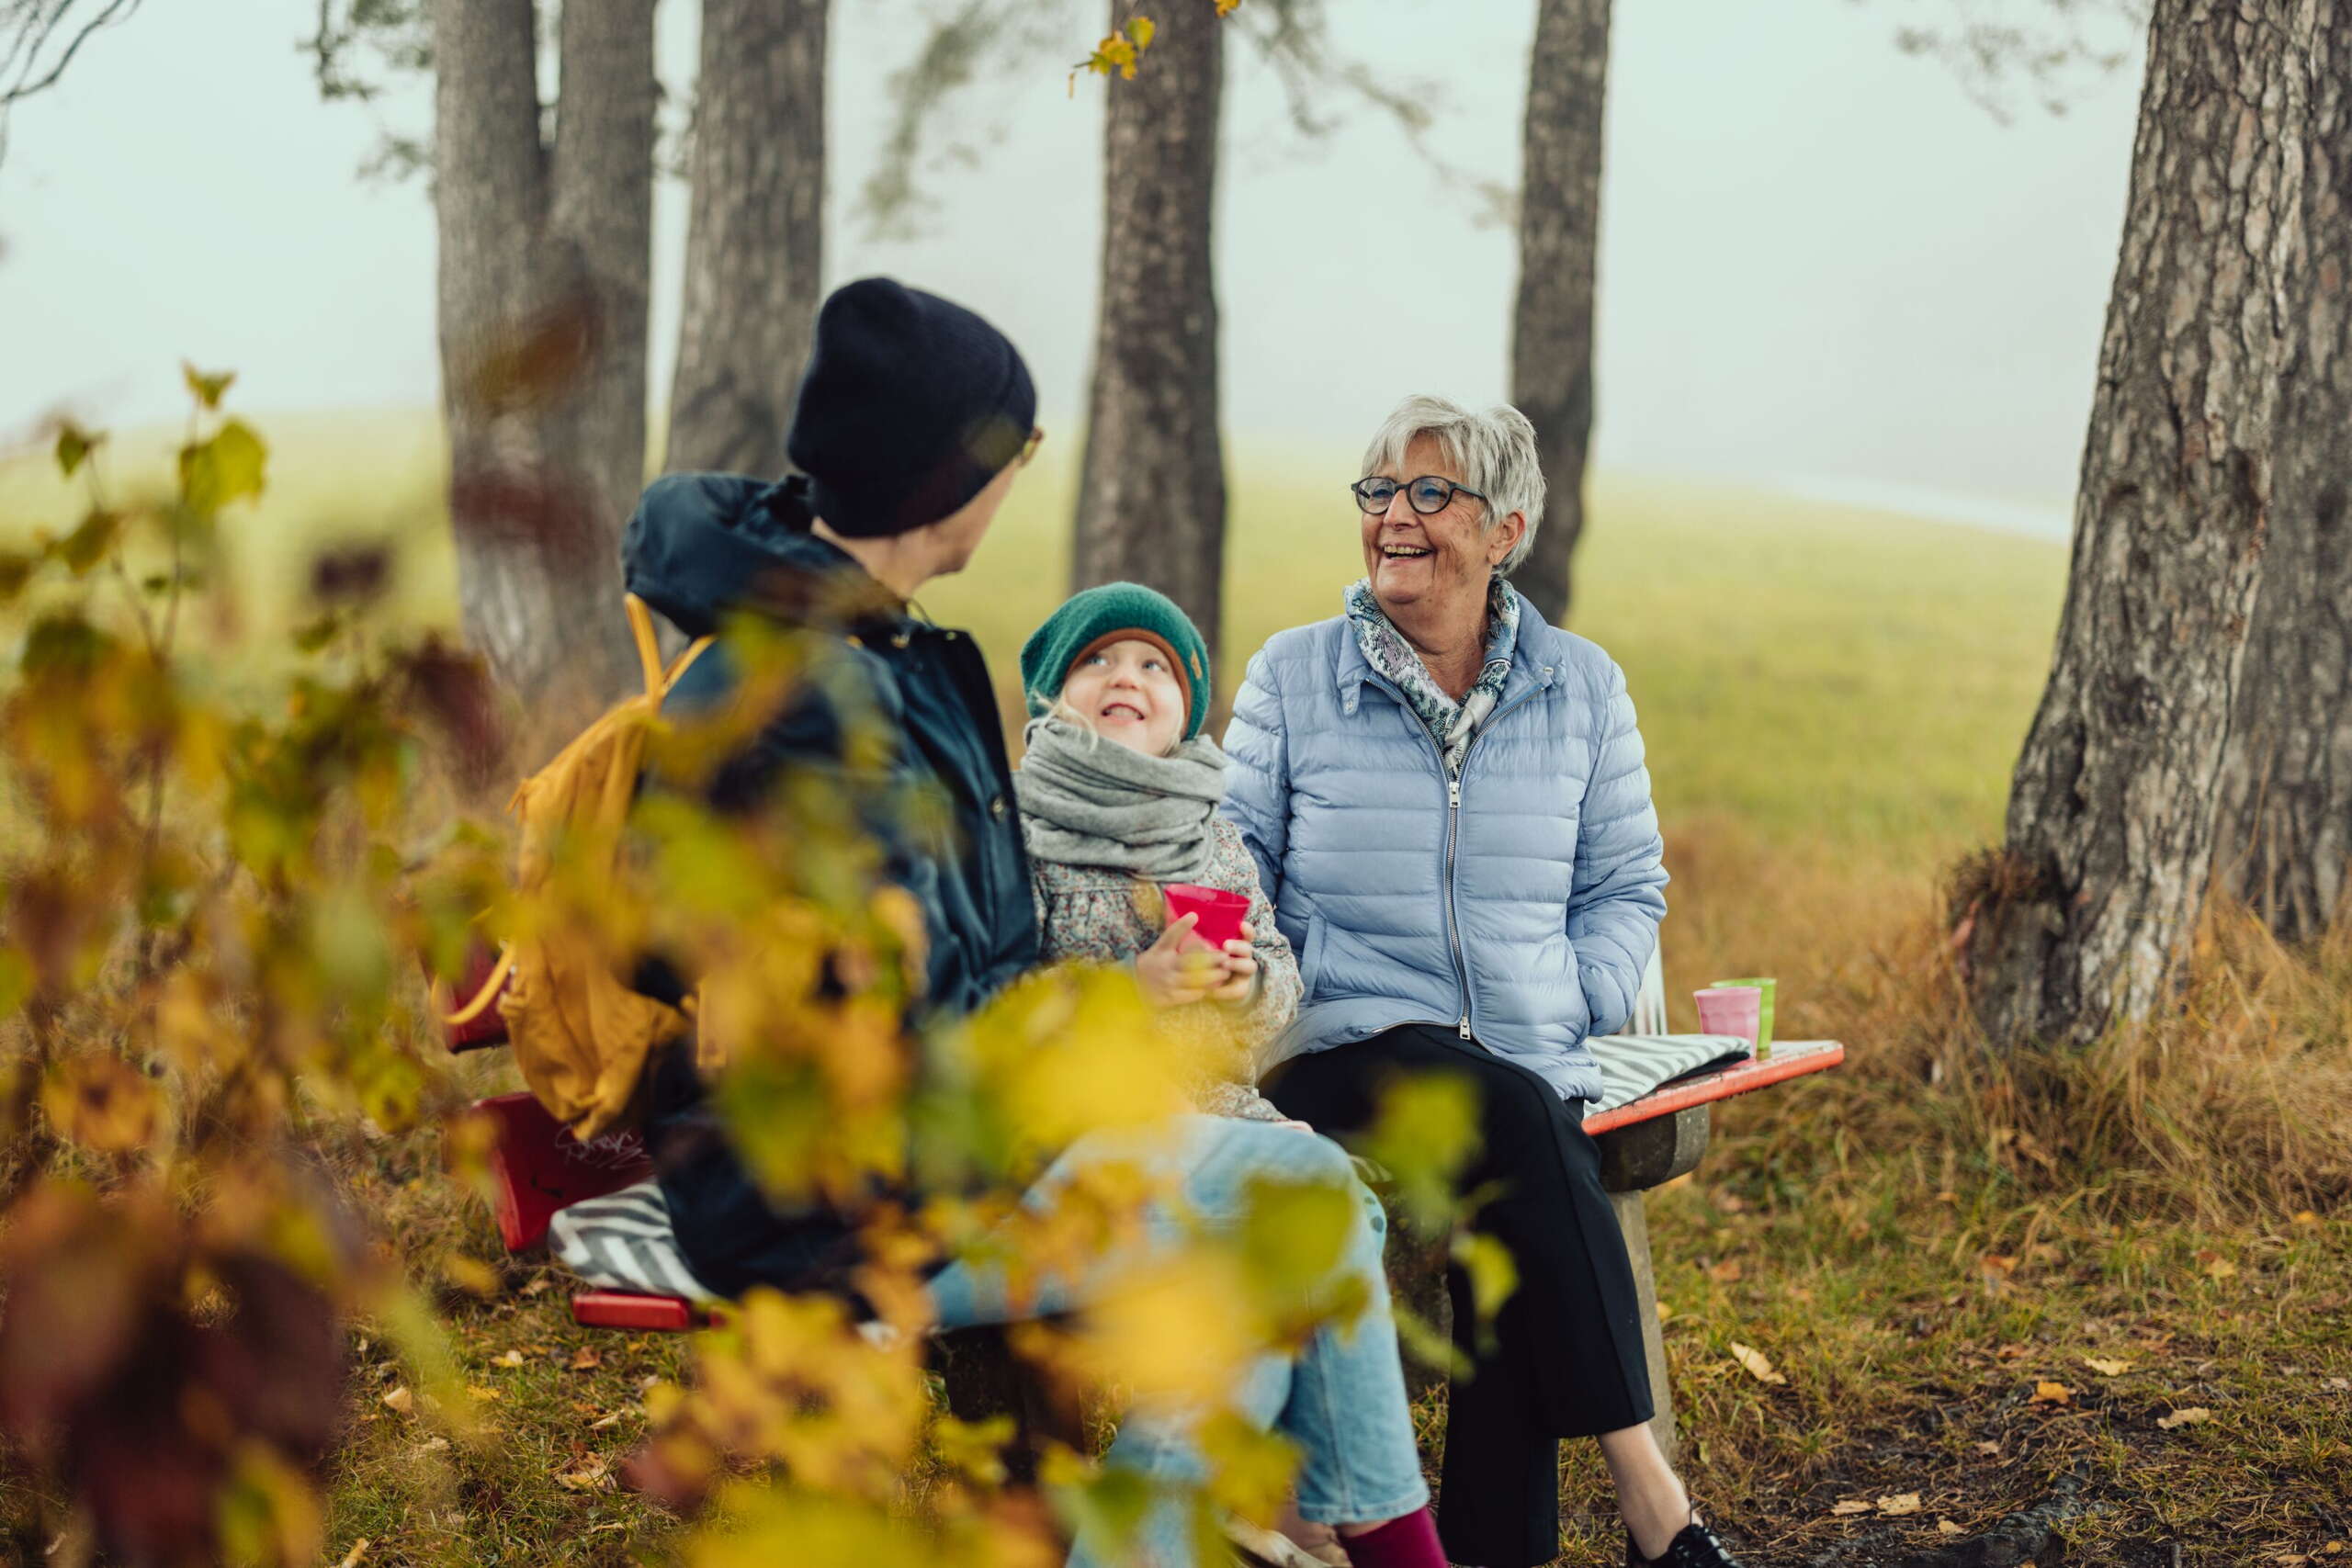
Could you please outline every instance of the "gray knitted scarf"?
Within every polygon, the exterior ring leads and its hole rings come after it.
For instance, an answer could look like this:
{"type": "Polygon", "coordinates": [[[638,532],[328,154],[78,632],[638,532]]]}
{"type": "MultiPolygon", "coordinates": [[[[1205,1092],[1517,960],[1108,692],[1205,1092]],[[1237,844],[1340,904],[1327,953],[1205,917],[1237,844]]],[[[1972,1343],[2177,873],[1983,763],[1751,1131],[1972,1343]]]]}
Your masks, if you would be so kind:
{"type": "Polygon", "coordinates": [[[1374,671],[1399,689],[1440,750],[1448,777],[1458,779],[1470,740],[1498,702],[1511,667],[1519,620],[1518,599],[1506,582],[1498,576],[1490,584],[1486,656],[1479,675],[1463,700],[1458,703],[1440,687],[1418,654],[1380,607],[1367,580],[1360,580],[1346,592],[1346,612],[1365,659],[1374,671]]]}
{"type": "Polygon", "coordinates": [[[1204,735],[1183,744],[1170,757],[1148,757],[1067,720],[1048,716],[1031,720],[1024,732],[1026,756],[1013,777],[1029,854],[1042,862],[1122,869],[1159,883],[1195,881],[1209,866],[1213,844],[1209,822],[1223,795],[1226,755],[1204,735]]]}

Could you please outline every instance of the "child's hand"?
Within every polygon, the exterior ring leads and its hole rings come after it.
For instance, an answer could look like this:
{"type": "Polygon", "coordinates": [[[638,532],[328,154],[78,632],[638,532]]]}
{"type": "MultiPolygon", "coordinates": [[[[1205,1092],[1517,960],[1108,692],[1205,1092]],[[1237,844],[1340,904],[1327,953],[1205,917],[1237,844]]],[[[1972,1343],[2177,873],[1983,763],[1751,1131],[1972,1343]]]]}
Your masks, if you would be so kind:
{"type": "Polygon", "coordinates": [[[1254,931],[1247,921],[1240,926],[1240,938],[1224,944],[1220,957],[1223,978],[1209,994],[1214,999],[1229,1003],[1241,1003],[1250,999],[1259,978],[1259,965],[1254,954],[1254,931]]]}
{"type": "Polygon", "coordinates": [[[1138,984],[1148,1002],[1156,1007],[1170,1008],[1200,1001],[1213,995],[1223,981],[1223,959],[1193,933],[1199,917],[1189,912],[1168,923],[1153,944],[1136,956],[1135,962],[1138,984]]]}

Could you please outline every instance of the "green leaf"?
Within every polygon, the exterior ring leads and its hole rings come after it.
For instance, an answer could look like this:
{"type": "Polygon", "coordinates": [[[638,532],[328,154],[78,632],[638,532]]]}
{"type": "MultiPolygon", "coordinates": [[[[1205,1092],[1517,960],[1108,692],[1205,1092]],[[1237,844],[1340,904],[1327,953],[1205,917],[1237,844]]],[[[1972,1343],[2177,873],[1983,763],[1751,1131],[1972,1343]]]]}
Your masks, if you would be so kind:
{"type": "Polygon", "coordinates": [[[61,423],[55,446],[55,457],[62,475],[71,479],[105,438],[103,434],[87,432],[70,421],[61,423]]]}
{"type": "Polygon", "coordinates": [[[181,496],[189,509],[201,514],[210,514],[237,501],[258,497],[264,490],[266,446],[255,432],[241,420],[231,419],[209,440],[182,447],[180,457],[181,496]]]}
{"type": "Polygon", "coordinates": [[[53,547],[54,555],[77,576],[83,576],[107,557],[119,534],[124,520],[121,515],[94,507],[74,530],[53,547]]]}
{"type": "Polygon", "coordinates": [[[304,654],[315,653],[331,642],[341,629],[341,617],[331,613],[297,628],[291,636],[296,649],[304,654]]]}
{"type": "Polygon", "coordinates": [[[27,637],[20,664],[25,673],[31,676],[53,670],[86,677],[113,640],[78,615],[69,614],[48,616],[35,624],[27,637]]]}
{"type": "Polygon", "coordinates": [[[205,411],[217,411],[223,395],[235,379],[236,372],[206,373],[198,371],[190,362],[183,361],[184,376],[188,389],[205,411]]]}
{"type": "Polygon", "coordinates": [[[1148,17],[1138,16],[1128,23],[1125,31],[1138,53],[1149,46],[1156,33],[1156,24],[1148,17]]]}

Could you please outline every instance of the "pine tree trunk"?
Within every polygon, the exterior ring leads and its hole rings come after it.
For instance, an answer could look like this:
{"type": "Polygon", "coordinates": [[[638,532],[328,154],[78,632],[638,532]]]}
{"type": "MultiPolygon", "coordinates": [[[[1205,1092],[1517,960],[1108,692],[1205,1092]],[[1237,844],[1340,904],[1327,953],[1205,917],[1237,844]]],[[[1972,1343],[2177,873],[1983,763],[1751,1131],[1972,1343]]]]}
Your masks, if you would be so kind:
{"type": "Polygon", "coordinates": [[[553,153],[542,140],[532,0],[434,0],[440,342],[452,467],[450,498],[465,637],[502,682],[532,701],[577,693],[609,697],[637,680],[637,664],[619,608],[618,533],[642,479],[652,117],[651,0],[578,0],[563,8],[563,97],[553,153]]]}
{"type": "Polygon", "coordinates": [[[826,0],[705,0],[682,327],[665,467],[672,470],[720,469],[767,476],[786,468],[785,434],[820,296],[825,150],[826,0]]]}
{"type": "Polygon", "coordinates": [[[2163,1003],[2210,885],[2222,770],[2278,475],[2282,379],[2298,355],[2302,327],[2283,306],[2297,297],[2314,16],[2335,8],[2302,0],[2157,0],[2127,210],[2077,499],[2070,581],[2051,677],[2014,775],[2005,850],[1982,869],[1962,922],[1972,1002],[1993,1043],[2083,1043],[2163,1003]]]}
{"type": "Polygon", "coordinates": [[[2284,316],[2302,333],[2281,390],[2273,513],[2233,724],[2217,848],[2218,884],[2246,900],[2288,942],[2315,939],[2344,908],[2352,848],[2352,527],[2346,527],[2347,490],[2352,483],[2352,301],[2345,288],[2352,274],[2352,8],[2339,8],[2317,42],[2302,197],[2304,257],[2284,316]]]}
{"type": "MultiPolygon", "coordinates": [[[[1108,80],[1102,286],[1087,439],[1075,530],[1072,585],[1080,588],[1115,580],[1139,581],[1170,595],[1193,616],[1214,649],[1218,636],[1227,499],[1218,412],[1217,328],[1211,239],[1222,86],[1222,25],[1207,0],[1187,2],[1158,14],[1159,28],[1136,80],[1108,80]]],[[[1131,6],[1113,0],[1112,27],[1122,26],[1131,6]]]]}
{"type": "Polygon", "coordinates": [[[1594,412],[1594,314],[1611,0],[1539,0],[1523,126],[1522,181],[1519,205],[1520,275],[1513,324],[1512,401],[1533,423],[1547,491],[1544,516],[1530,554],[1515,573],[1513,581],[1550,622],[1564,625],[1572,602],[1572,556],[1583,528],[1586,465],[1594,412]]]}

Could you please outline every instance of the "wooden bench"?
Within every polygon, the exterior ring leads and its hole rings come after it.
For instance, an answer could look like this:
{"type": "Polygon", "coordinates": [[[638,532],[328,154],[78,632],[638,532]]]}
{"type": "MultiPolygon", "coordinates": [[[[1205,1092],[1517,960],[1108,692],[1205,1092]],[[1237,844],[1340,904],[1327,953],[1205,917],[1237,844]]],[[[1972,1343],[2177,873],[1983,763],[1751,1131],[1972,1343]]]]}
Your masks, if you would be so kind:
{"type": "MultiPolygon", "coordinates": [[[[1677,1440],[1645,1207],[1645,1192],[1695,1169],[1708,1147],[1713,1103],[1839,1066],[1846,1052],[1838,1041],[1773,1041],[1770,1057],[1672,1081],[1628,1104],[1593,1116],[1584,1123],[1600,1148],[1602,1176],[1631,1258],[1640,1303],[1659,1443],[1671,1458],[1677,1440]]],[[[512,1253],[541,1246],[556,1211],[642,1180],[652,1172],[645,1149],[634,1136],[613,1136],[582,1145],[526,1093],[513,1093],[477,1102],[496,1128],[491,1158],[501,1240],[512,1253]]],[[[966,1418],[1002,1410],[1014,1414],[1024,1432],[1057,1429],[1066,1417],[1043,1406],[1037,1392],[1001,1351],[1001,1335],[967,1330],[943,1342],[938,1359],[956,1410],[966,1418]]],[[[718,1310],[677,1297],[589,1288],[571,1295],[571,1314],[582,1325],[637,1331],[682,1331],[708,1324],[718,1310]]],[[[1436,1245],[1391,1248],[1390,1269],[1396,1295],[1433,1323],[1443,1307],[1442,1238],[1436,1245]]],[[[1632,1027],[1636,1033],[1666,1033],[1665,984],[1656,953],[1646,969],[1632,1027]]],[[[504,1043],[503,1021],[493,1008],[447,1033],[453,1053],[504,1043]]],[[[481,959],[468,988],[487,976],[492,964],[481,959]]],[[[1026,1444],[1017,1444],[1010,1462],[1022,1471],[1026,1444]]]]}

